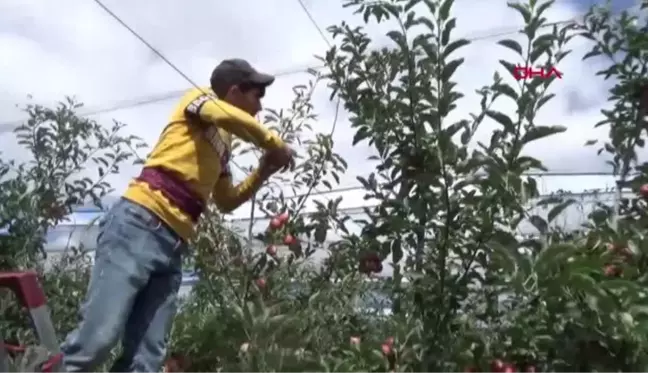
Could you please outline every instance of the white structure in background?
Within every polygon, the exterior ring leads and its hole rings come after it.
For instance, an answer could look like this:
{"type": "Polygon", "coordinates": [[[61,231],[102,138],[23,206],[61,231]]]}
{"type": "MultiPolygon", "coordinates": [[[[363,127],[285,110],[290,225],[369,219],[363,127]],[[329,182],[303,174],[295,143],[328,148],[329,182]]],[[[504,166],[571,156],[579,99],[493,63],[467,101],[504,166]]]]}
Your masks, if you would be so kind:
{"type": "MultiPolygon", "coordinates": [[[[576,229],[586,221],[588,215],[597,203],[603,203],[613,206],[617,197],[614,191],[615,182],[612,176],[542,176],[537,178],[541,193],[546,194],[554,193],[558,191],[571,191],[575,193],[572,198],[580,201],[566,210],[552,224],[568,229],[576,229]],[[594,190],[600,190],[599,194],[583,193],[583,190],[594,190]]],[[[66,222],[61,223],[48,234],[48,243],[46,249],[51,257],[55,258],[70,247],[83,247],[92,256],[95,247],[98,230],[97,223],[103,213],[95,208],[82,208],[74,212],[66,222]]],[[[364,190],[347,190],[342,192],[335,192],[312,196],[306,204],[304,211],[309,212],[316,210],[313,200],[325,201],[333,200],[339,197],[343,198],[340,207],[343,213],[356,219],[363,216],[363,207],[372,205],[376,202],[364,200],[364,190]],[[364,201],[363,205],[357,202],[364,201]]],[[[243,236],[247,236],[249,221],[249,204],[243,206],[232,216],[228,219],[233,230],[239,233],[243,236]]],[[[269,223],[267,217],[255,221],[252,229],[254,233],[260,233],[264,231],[269,223]]],[[[187,293],[196,279],[195,274],[187,273],[184,278],[182,292],[187,293]]],[[[531,234],[536,231],[530,223],[524,222],[520,230],[520,234],[531,234]]],[[[383,276],[391,276],[392,271],[391,258],[385,260],[383,276]]],[[[313,256],[314,265],[329,254],[323,250],[313,256]]],[[[326,240],[335,241],[340,237],[340,232],[330,232],[326,240]]],[[[538,209],[531,213],[546,217],[549,209],[538,209]]],[[[350,226],[351,231],[359,231],[359,226],[350,226]]],[[[259,244],[258,249],[263,251],[263,246],[259,244]]]]}

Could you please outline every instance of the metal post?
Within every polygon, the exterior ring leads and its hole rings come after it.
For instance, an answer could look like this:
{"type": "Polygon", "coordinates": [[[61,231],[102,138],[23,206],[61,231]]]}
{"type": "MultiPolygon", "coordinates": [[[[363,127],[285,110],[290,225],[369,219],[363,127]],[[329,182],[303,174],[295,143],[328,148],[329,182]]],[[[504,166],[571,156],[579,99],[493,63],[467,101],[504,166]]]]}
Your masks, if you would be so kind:
{"type": "MultiPolygon", "coordinates": [[[[27,308],[30,314],[37,335],[41,344],[53,355],[57,355],[61,352],[54,327],[52,323],[50,313],[46,303],[46,296],[39,282],[37,274],[31,270],[26,272],[12,272],[0,273],[0,287],[6,287],[12,290],[20,300],[23,306],[27,308]]],[[[59,372],[61,368],[60,359],[57,359],[51,366],[49,371],[54,372],[59,372]]]]}
{"type": "Polygon", "coordinates": [[[0,334],[0,343],[3,343],[0,347],[0,372],[9,372],[9,359],[8,355],[4,346],[4,341],[2,334],[0,334]]]}
{"type": "Polygon", "coordinates": [[[612,226],[615,231],[617,230],[618,226],[618,219],[620,207],[620,202],[622,197],[622,193],[624,186],[624,182],[620,180],[615,180],[616,188],[615,192],[614,205],[612,220],[612,226]]]}

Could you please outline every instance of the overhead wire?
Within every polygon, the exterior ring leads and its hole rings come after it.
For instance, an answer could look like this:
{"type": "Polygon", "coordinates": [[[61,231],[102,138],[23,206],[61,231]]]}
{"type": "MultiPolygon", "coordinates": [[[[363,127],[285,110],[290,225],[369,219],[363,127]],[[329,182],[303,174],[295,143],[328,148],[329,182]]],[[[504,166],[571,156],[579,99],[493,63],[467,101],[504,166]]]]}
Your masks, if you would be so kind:
{"type": "MultiPolygon", "coordinates": [[[[301,8],[326,44],[330,48],[334,47],[328,39],[324,32],[306,6],[303,0],[297,0],[297,1],[301,8]]],[[[320,195],[327,192],[321,192],[314,188],[314,182],[306,193],[301,195],[297,195],[291,198],[302,198],[302,207],[308,198],[309,197],[315,195],[320,195]],[[313,189],[317,193],[312,193],[313,189]]],[[[551,27],[572,22],[573,22],[579,17],[577,17],[566,20],[548,23],[542,26],[542,28],[551,27]]],[[[496,33],[489,35],[483,35],[482,38],[498,37],[507,35],[513,33],[510,31],[505,31],[503,32],[496,33]]],[[[361,187],[354,188],[338,188],[347,191],[358,189],[361,189],[361,187]]],[[[338,209],[338,212],[350,218],[350,216],[346,214],[344,210],[338,209]]],[[[475,37],[470,41],[480,40],[480,37],[475,37]]],[[[520,30],[518,29],[513,32],[517,32],[520,30]]],[[[339,107],[339,100],[338,105],[339,107]]]]}
{"type": "MultiPolygon", "coordinates": [[[[197,89],[206,95],[210,95],[205,91],[195,82],[160,51],[150,43],[100,0],[94,0],[96,4],[100,7],[117,22],[134,36],[150,50],[184,79],[197,89]]],[[[328,39],[301,0],[297,0],[307,15],[311,22],[318,31],[320,35],[330,48],[332,44],[328,39]]],[[[314,190],[319,193],[315,187],[315,183],[323,169],[324,164],[323,162],[320,168],[317,172],[301,204],[298,208],[298,210],[303,206],[311,192],[314,190]]],[[[335,116],[330,135],[332,137],[336,129],[339,109],[341,101],[338,96],[335,116]]],[[[232,160],[230,161],[240,170],[246,173],[245,169],[232,160]]],[[[217,105],[221,104],[217,100],[211,99],[217,105]]],[[[222,110],[227,113],[227,111],[221,106],[222,110]]]]}
{"type": "MultiPolygon", "coordinates": [[[[94,0],[97,5],[134,36],[149,49],[184,79],[188,82],[195,88],[207,95],[208,93],[195,82],[154,46],[150,43],[108,7],[100,0],[94,0]]],[[[147,97],[140,99],[133,100],[132,102],[119,105],[112,105],[108,108],[98,109],[84,115],[94,115],[118,110],[126,108],[131,108],[167,100],[180,95],[185,91],[174,91],[152,97],[147,97]]],[[[302,0],[297,0],[300,6],[325,42],[330,46],[332,45],[302,0]]],[[[519,28],[518,29],[474,37],[469,39],[471,41],[482,40],[507,35],[518,32],[519,28]]],[[[573,19],[544,25],[544,27],[551,26],[572,21],[573,19]]],[[[232,163],[243,172],[247,171],[242,167],[232,160],[232,163]]],[[[307,195],[314,189],[318,194],[324,194],[311,187],[307,195]]],[[[217,105],[220,105],[217,99],[212,101],[217,105]]],[[[335,123],[334,123],[331,135],[335,130],[335,123]]],[[[229,112],[221,106],[224,112],[229,112]]],[[[2,124],[1,128],[8,124],[2,124]]]]}
{"type": "MultiPolygon", "coordinates": [[[[81,113],[82,116],[90,116],[143,106],[181,97],[185,93],[187,89],[179,89],[163,93],[143,96],[115,102],[105,107],[98,107],[81,113]]],[[[499,27],[472,33],[474,36],[467,36],[461,37],[471,42],[481,41],[514,34],[520,31],[519,27],[513,27],[507,28],[499,27]]],[[[315,65],[298,68],[292,68],[273,73],[277,77],[284,77],[307,72],[309,70],[320,70],[326,67],[326,65],[315,65]]],[[[584,16],[582,15],[560,21],[550,22],[540,27],[544,28],[573,22],[584,16]]],[[[0,133],[2,133],[4,128],[20,125],[29,119],[27,118],[20,120],[16,120],[0,123],[0,133]]],[[[317,26],[318,32],[322,35],[326,35],[321,28],[317,26]]],[[[309,18],[313,18],[309,12],[308,14],[309,18]]],[[[373,3],[379,3],[382,1],[377,1],[373,3]]],[[[300,6],[305,7],[302,2],[300,6]]]]}
{"type": "MultiPolygon", "coordinates": [[[[305,4],[303,0],[296,0],[300,7],[325,43],[331,49],[333,45],[328,38],[324,31],[319,25],[315,18],[305,4]]],[[[505,36],[514,33],[519,32],[519,28],[515,29],[515,31],[509,30],[474,37],[467,40],[473,41],[495,37],[505,36]]],[[[542,26],[543,28],[550,27],[575,21],[578,17],[569,18],[571,19],[548,23],[542,26]]],[[[304,198],[302,204],[302,205],[311,194],[313,188],[311,188],[304,194],[297,195],[291,198],[304,198]]],[[[320,195],[325,193],[320,192],[314,189],[317,193],[313,193],[312,195],[320,195]]],[[[345,188],[346,191],[353,190],[352,188],[345,188]]],[[[361,189],[360,185],[357,189],[361,189]]],[[[338,107],[339,105],[339,99],[338,101],[338,107]]]]}
{"type": "MultiPolygon", "coordinates": [[[[179,97],[187,90],[176,90],[158,95],[132,99],[130,102],[124,102],[97,109],[84,113],[85,116],[94,115],[147,105],[179,97]]],[[[104,4],[99,0],[94,1],[106,12],[146,46],[181,76],[196,88],[206,93],[187,75],[158,50],[104,4]]],[[[321,37],[330,48],[333,44],[329,41],[324,32],[315,19],[302,0],[297,0],[301,8],[304,12],[321,37]]],[[[519,28],[516,28],[465,38],[470,41],[478,41],[513,34],[519,32],[519,28]]],[[[313,183],[306,193],[293,196],[288,198],[303,198],[300,208],[304,205],[309,197],[315,195],[320,195],[337,192],[335,190],[325,191],[323,192],[316,189],[313,183]]],[[[310,69],[315,70],[322,68],[326,66],[314,66],[304,69],[291,70],[277,73],[274,76],[286,76],[304,72],[310,69]]],[[[0,132],[3,132],[3,128],[20,125],[25,120],[0,124],[0,132]]],[[[340,102],[338,98],[333,126],[332,125],[331,137],[335,131],[340,102]]],[[[550,23],[542,26],[545,27],[572,22],[577,18],[550,23]]],[[[247,174],[247,170],[232,159],[231,162],[234,166],[245,174],[247,174]]],[[[355,190],[352,188],[344,188],[338,191],[345,191],[355,190]]],[[[219,104],[214,99],[214,103],[219,104]]]]}
{"type": "MultiPolygon", "coordinates": [[[[209,97],[213,96],[204,90],[160,51],[149,42],[102,2],[102,0],[94,0],[94,2],[123,27],[133,35],[151,51],[183,78],[194,87],[209,97]]],[[[218,100],[212,98],[211,101],[222,109],[226,113],[231,116],[232,115],[221,104],[218,100]]],[[[338,99],[338,102],[335,119],[331,132],[331,137],[335,130],[337,122],[337,116],[340,102],[338,99]]],[[[244,173],[247,174],[247,171],[233,160],[229,161],[244,173]]],[[[313,190],[314,184],[311,184],[309,192],[313,190]]]]}
{"type": "MultiPolygon", "coordinates": [[[[101,114],[148,105],[180,97],[185,93],[187,89],[178,89],[158,94],[150,95],[146,95],[125,100],[121,100],[103,107],[93,108],[89,110],[80,112],[82,116],[88,116],[101,114]]],[[[515,28],[500,28],[471,33],[475,36],[468,35],[462,38],[472,42],[486,40],[514,34],[520,31],[519,27],[515,28]]],[[[327,65],[314,65],[303,67],[290,69],[274,73],[273,75],[279,77],[289,76],[307,72],[309,70],[319,70],[324,69],[327,65]]],[[[568,19],[549,23],[541,26],[545,28],[572,22],[581,17],[575,17],[568,19]]],[[[5,122],[0,124],[0,129],[7,127],[19,125],[28,119],[22,119],[5,122]]],[[[318,25],[318,32],[324,33],[318,25]]]]}
{"type": "MultiPolygon", "coordinates": [[[[103,107],[92,108],[88,110],[81,110],[80,116],[91,116],[144,106],[178,98],[187,92],[187,88],[183,88],[162,93],[143,96],[118,101],[103,107]]],[[[310,70],[318,70],[325,66],[308,66],[304,67],[294,68],[278,71],[271,74],[276,77],[284,77],[307,72],[310,70]]],[[[18,126],[28,120],[26,118],[21,120],[16,120],[5,122],[0,124],[0,133],[6,128],[18,126]]]]}
{"type": "MultiPolygon", "coordinates": [[[[527,177],[568,177],[591,176],[615,176],[614,172],[587,172],[583,171],[563,172],[544,171],[540,172],[526,172],[521,175],[527,177]]],[[[311,193],[310,196],[324,195],[327,194],[340,193],[366,189],[361,185],[348,185],[323,191],[319,191],[311,193]]],[[[300,198],[306,196],[306,193],[300,193],[292,196],[284,197],[286,199],[300,198]]],[[[481,176],[483,175],[477,172],[476,176],[481,176]]],[[[272,201],[272,198],[268,199],[272,201]]]]}
{"type": "MultiPolygon", "coordinates": [[[[315,186],[319,179],[325,167],[325,159],[322,159],[319,168],[315,171],[314,176],[305,194],[301,196],[302,200],[300,204],[296,209],[296,211],[300,211],[304,206],[307,200],[312,194],[312,192],[321,193],[315,186]]],[[[302,0],[296,0],[312,24],[318,32],[320,36],[329,48],[334,48],[332,43],[325,34],[302,0]]],[[[331,130],[329,136],[332,143],[333,136],[337,127],[339,113],[341,101],[341,96],[337,95],[336,107],[331,130]]]]}
{"type": "MultiPolygon", "coordinates": [[[[187,89],[182,89],[156,95],[152,95],[144,97],[121,101],[103,108],[98,108],[81,114],[87,116],[96,115],[126,109],[138,107],[164,101],[180,97],[187,89]]],[[[192,80],[156,49],[118,17],[99,0],[94,1],[142,42],[185,79],[195,87],[201,89],[192,80]]],[[[584,176],[589,175],[604,176],[613,175],[610,173],[603,173],[599,172],[595,173],[585,172],[559,173],[545,172],[547,173],[536,173],[535,176],[584,176]]],[[[471,41],[483,40],[513,34],[519,30],[516,29],[474,37],[469,39],[471,41]]],[[[302,0],[298,0],[300,5],[307,15],[322,37],[327,40],[323,32],[311,14],[305,6],[302,0]]],[[[317,195],[363,189],[359,186],[353,187],[344,187],[322,192],[317,191],[311,195],[317,195]]],[[[286,76],[303,72],[307,69],[299,69],[297,70],[275,73],[274,76],[286,76]]],[[[0,124],[0,133],[4,127],[19,125],[25,120],[21,120],[0,124]]],[[[566,21],[556,22],[553,25],[566,23],[574,20],[564,20],[566,21]]],[[[325,66],[315,66],[308,69],[320,69],[325,66]]],[[[342,210],[351,210],[352,208],[342,210]]]]}
{"type": "MultiPolygon", "coordinates": [[[[577,192],[549,193],[542,193],[534,199],[540,200],[553,197],[570,198],[601,196],[601,197],[611,195],[616,192],[613,190],[591,190],[587,191],[577,192]]],[[[365,208],[371,209],[380,206],[377,204],[375,205],[368,205],[345,207],[338,210],[338,212],[342,212],[351,215],[355,215],[363,213],[365,208]]],[[[237,222],[248,222],[250,218],[242,217],[235,218],[227,219],[226,222],[234,223],[237,222]]],[[[590,201],[581,201],[581,203],[592,204],[602,202],[599,200],[594,200],[590,201]]],[[[627,195],[632,195],[632,192],[626,192],[627,195]]],[[[542,208],[542,206],[538,206],[537,208],[542,208]]]]}
{"type": "MultiPolygon", "coordinates": [[[[133,35],[151,51],[196,89],[202,92],[203,95],[210,97],[211,102],[218,106],[223,112],[230,116],[234,116],[216,99],[214,99],[212,95],[195,82],[160,51],[149,42],[102,2],[102,0],[94,0],[94,2],[123,27],[133,35]]],[[[248,172],[241,166],[233,160],[229,161],[245,174],[248,172]]]]}
{"type": "MultiPolygon", "coordinates": [[[[316,29],[320,35],[328,45],[330,49],[332,46],[328,39],[321,28],[320,28],[315,19],[302,0],[297,0],[300,6],[316,29]]],[[[519,32],[519,29],[512,32],[510,31],[505,31],[488,35],[484,35],[476,37],[469,39],[471,41],[482,40],[486,38],[497,37],[508,35],[514,33],[519,32]]],[[[540,28],[554,27],[559,25],[571,23],[584,16],[580,16],[578,17],[573,17],[569,19],[555,22],[550,22],[541,26],[540,28]]],[[[304,204],[306,198],[310,195],[311,191],[310,189],[304,198],[304,204]]],[[[342,212],[339,209],[338,212],[342,212]]]]}
{"type": "MultiPolygon", "coordinates": [[[[90,116],[139,107],[181,97],[185,93],[187,89],[179,89],[159,94],[143,96],[116,102],[104,107],[96,108],[81,112],[80,115],[85,116],[90,116]]],[[[166,64],[171,62],[149,43],[102,3],[96,2],[110,15],[148,47],[152,49],[166,64]]],[[[510,28],[501,31],[479,32],[482,35],[468,36],[464,39],[474,42],[513,34],[519,32],[519,28],[510,28]]],[[[309,70],[319,70],[326,67],[325,65],[317,65],[298,68],[293,68],[273,73],[274,76],[281,77],[293,75],[306,72],[309,70]]],[[[331,45],[321,27],[318,25],[313,16],[302,0],[297,0],[300,6],[327,45],[331,45]]],[[[0,133],[3,128],[17,126],[26,121],[26,119],[7,122],[0,124],[0,133]]],[[[550,23],[543,26],[545,27],[572,22],[580,17],[574,17],[570,19],[550,23]]],[[[170,67],[177,71],[193,85],[195,86],[194,82],[176,66],[171,63],[170,67]]],[[[334,189],[320,193],[314,193],[315,195],[333,193],[338,191],[334,189]]],[[[581,172],[576,173],[569,173],[569,175],[585,175],[581,172]]],[[[246,172],[242,167],[234,163],[239,170],[246,172]]],[[[303,195],[300,194],[290,198],[294,198],[303,195]]],[[[551,176],[548,174],[542,174],[546,176],[551,176]]]]}
{"type": "MultiPolygon", "coordinates": [[[[569,172],[555,172],[549,171],[547,172],[531,172],[525,173],[521,176],[534,177],[568,177],[591,176],[614,176],[614,172],[581,172],[577,171],[569,172]]],[[[328,190],[311,193],[311,196],[323,195],[337,193],[341,193],[366,189],[360,185],[348,185],[328,190]]],[[[100,212],[100,209],[92,208],[80,208],[75,210],[75,212],[100,212]]],[[[302,193],[292,196],[285,197],[285,199],[291,199],[303,197],[306,193],[302,193]]]]}

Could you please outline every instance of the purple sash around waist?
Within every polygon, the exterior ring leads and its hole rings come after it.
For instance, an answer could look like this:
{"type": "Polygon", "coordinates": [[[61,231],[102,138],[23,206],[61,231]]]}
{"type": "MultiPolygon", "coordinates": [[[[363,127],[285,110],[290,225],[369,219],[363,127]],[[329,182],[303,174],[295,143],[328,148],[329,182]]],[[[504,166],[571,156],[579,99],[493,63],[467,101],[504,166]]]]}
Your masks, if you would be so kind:
{"type": "Polygon", "coordinates": [[[187,182],[183,180],[174,172],[161,167],[144,167],[141,173],[136,180],[147,183],[151,189],[160,191],[169,201],[186,214],[190,216],[192,222],[196,223],[206,207],[205,203],[190,187],[187,182]]]}

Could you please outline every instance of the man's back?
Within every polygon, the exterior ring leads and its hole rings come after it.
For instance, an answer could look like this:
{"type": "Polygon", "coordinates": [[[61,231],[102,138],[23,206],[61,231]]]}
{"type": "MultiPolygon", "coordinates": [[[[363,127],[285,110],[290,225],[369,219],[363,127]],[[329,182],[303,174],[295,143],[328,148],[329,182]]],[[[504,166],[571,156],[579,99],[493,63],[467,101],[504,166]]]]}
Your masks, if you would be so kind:
{"type": "MultiPolygon", "coordinates": [[[[216,127],[202,124],[195,118],[187,117],[186,108],[205,93],[212,95],[211,90],[192,89],[183,96],[172,112],[169,123],[165,128],[152,151],[146,160],[145,167],[160,167],[176,174],[181,181],[203,201],[207,201],[213,189],[221,174],[226,167],[230,157],[231,135],[223,130],[217,130],[216,127]]],[[[161,191],[153,189],[145,182],[138,180],[134,180],[126,192],[125,197],[150,209],[182,236],[187,239],[193,232],[193,222],[166,198],[161,191]]]]}

